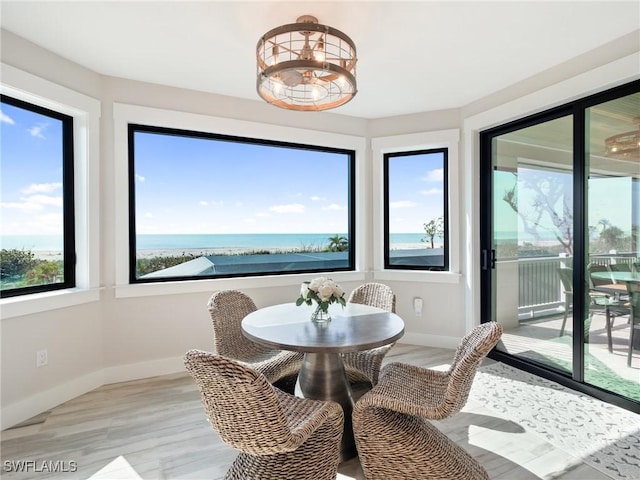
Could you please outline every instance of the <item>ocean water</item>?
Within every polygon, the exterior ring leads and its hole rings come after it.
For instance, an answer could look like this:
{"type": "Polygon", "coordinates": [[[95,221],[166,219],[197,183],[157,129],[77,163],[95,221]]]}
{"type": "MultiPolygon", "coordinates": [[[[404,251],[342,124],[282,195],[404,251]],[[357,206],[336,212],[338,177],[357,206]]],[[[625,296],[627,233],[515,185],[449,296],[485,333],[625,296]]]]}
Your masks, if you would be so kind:
{"type": "MultiPolygon", "coordinates": [[[[330,243],[329,238],[335,236],[335,233],[315,233],[313,234],[167,234],[158,234],[138,235],[136,249],[141,250],[174,249],[240,248],[263,249],[294,249],[304,247],[321,247],[326,246],[330,243]]],[[[0,248],[5,249],[21,249],[37,251],[61,251],[63,247],[62,235],[1,235],[0,240],[0,248]]],[[[391,234],[391,244],[419,244],[426,235],[419,233],[391,234]]],[[[442,242],[442,239],[435,238],[436,243],[442,242]]],[[[338,234],[346,238],[346,234],[338,234]]]]}

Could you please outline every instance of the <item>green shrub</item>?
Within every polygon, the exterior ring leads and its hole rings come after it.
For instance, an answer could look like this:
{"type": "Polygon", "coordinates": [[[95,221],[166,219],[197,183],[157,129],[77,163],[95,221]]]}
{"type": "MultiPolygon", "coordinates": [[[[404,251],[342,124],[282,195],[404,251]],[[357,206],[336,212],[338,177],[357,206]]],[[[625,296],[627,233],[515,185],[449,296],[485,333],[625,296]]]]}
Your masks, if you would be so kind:
{"type": "Polygon", "coordinates": [[[16,276],[22,276],[35,267],[39,262],[32,251],[21,249],[2,249],[0,252],[0,274],[2,278],[16,276]]]}

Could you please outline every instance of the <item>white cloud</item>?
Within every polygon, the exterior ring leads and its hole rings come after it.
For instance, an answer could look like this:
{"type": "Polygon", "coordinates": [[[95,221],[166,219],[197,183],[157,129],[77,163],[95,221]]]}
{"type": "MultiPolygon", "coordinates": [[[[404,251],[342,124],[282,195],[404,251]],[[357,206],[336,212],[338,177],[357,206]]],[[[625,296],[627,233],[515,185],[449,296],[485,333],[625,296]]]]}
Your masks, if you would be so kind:
{"type": "Polygon", "coordinates": [[[30,212],[42,210],[43,206],[39,204],[26,202],[0,202],[0,208],[5,209],[18,209],[26,212],[30,212]]]}
{"type": "Polygon", "coordinates": [[[27,202],[32,203],[51,206],[62,207],[63,201],[62,196],[37,195],[32,195],[26,199],[27,202]]]}
{"type": "Polygon", "coordinates": [[[26,130],[31,134],[31,136],[38,138],[43,139],[45,138],[45,137],[43,132],[47,129],[47,124],[40,123],[40,124],[34,126],[26,130]]]}
{"type": "Polygon", "coordinates": [[[15,123],[15,121],[10,117],[4,113],[0,110],[0,122],[10,124],[10,125],[14,125],[15,123]]]}
{"type": "Polygon", "coordinates": [[[320,201],[325,200],[325,198],[317,196],[313,196],[309,198],[311,199],[310,200],[315,202],[316,201],[320,201]]]}
{"type": "Polygon", "coordinates": [[[59,182],[53,182],[51,183],[32,184],[25,188],[21,190],[24,194],[43,193],[50,193],[58,189],[62,188],[63,183],[59,182]]]}
{"type": "Polygon", "coordinates": [[[444,169],[440,168],[441,169],[436,169],[429,171],[424,177],[420,178],[425,181],[432,182],[439,182],[443,181],[444,177],[444,169]]]}
{"type": "Polygon", "coordinates": [[[433,189],[421,190],[420,192],[421,194],[426,196],[433,195],[441,195],[443,194],[443,190],[439,188],[431,188],[433,189]]]}
{"type": "Polygon", "coordinates": [[[323,210],[336,211],[344,210],[346,208],[336,204],[331,204],[323,208],[323,210]]]}
{"type": "Polygon", "coordinates": [[[152,218],[155,216],[150,212],[146,212],[144,215],[145,218],[152,218]]]}
{"type": "Polygon", "coordinates": [[[208,206],[213,207],[222,207],[223,205],[223,201],[207,200],[202,200],[198,202],[201,206],[208,207],[208,206]]]}
{"type": "Polygon", "coordinates": [[[404,201],[390,202],[390,208],[394,209],[407,208],[413,208],[419,205],[418,203],[413,201],[406,200],[404,201]]]}
{"type": "Polygon", "coordinates": [[[304,213],[305,207],[301,204],[288,204],[284,205],[275,205],[269,208],[269,210],[278,213],[304,213]]]}
{"type": "Polygon", "coordinates": [[[258,217],[266,218],[272,216],[267,212],[259,212],[255,215],[258,217]]]}
{"type": "Polygon", "coordinates": [[[141,183],[145,181],[145,177],[139,174],[135,174],[135,177],[134,177],[136,181],[141,182],[141,183]]]}
{"type": "Polygon", "coordinates": [[[20,202],[4,202],[0,203],[0,207],[4,209],[18,209],[27,212],[34,212],[43,210],[45,206],[62,207],[62,197],[58,197],[45,195],[34,195],[20,199],[20,202]]]}

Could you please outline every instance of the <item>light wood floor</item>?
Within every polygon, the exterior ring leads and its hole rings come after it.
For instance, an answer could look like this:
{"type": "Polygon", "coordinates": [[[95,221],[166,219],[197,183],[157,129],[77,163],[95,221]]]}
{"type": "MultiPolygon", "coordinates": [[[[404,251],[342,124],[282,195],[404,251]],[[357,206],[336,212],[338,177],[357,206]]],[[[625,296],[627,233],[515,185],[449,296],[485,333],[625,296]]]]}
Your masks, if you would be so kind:
{"type": "MultiPolygon", "coordinates": [[[[221,442],[206,420],[195,384],[187,374],[176,374],[104,386],[63,404],[15,428],[1,432],[2,477],[7,479],[48,478],[116,479],[221,479],[236,455],[234,450],[221,442]],[[25,473],[7,472],[7,462],[34,461],[42,471],[42,462],[64,462],[58,465],[68,469],[76,461],[77,471],[65,473],[25,473]]],[[[435,424],[482,463],[492,479],[518,480],[543,478],[597,480],[609,478],[580,460],[552,446],[543,439],[529,433],[522,434],[523,428],[487,409],[471,398],[464,410],[455,417],[435,424]],[[475,442],[472,432],[477,430],[482,427],[483,442],[475,442]]],[[[440,366],[451,362],[452,350],[412,346],[397,344],[384,361],[401,361],[427,367],[440,366]]],[[[338,478],[342,480],[364,479],[358,460],[353,459],[341,465],[338,478]]]]}

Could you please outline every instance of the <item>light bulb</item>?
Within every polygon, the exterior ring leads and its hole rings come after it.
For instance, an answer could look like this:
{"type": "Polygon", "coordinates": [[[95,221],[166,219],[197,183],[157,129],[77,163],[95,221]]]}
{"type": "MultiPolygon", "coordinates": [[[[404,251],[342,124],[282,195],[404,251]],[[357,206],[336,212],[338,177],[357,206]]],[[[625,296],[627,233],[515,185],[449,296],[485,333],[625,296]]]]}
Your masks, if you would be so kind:
{"type": "Polygon", "coordinates": [[[282,92],[282,85],[278,82],[273,82],[273,91],[275,95],[276,96],[280,96],[282,92]]]}
{"type": "Polygon", "coordinates": [[[325,61],[326,55],[325,56],[324,42],[322,38],[319,38],[319,39],[316,45],[316,51],[314,56],[316,61],[323,62],[325,61]]]}

